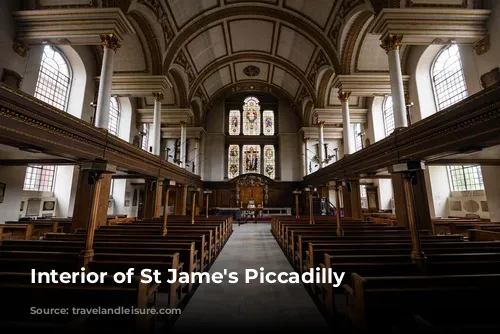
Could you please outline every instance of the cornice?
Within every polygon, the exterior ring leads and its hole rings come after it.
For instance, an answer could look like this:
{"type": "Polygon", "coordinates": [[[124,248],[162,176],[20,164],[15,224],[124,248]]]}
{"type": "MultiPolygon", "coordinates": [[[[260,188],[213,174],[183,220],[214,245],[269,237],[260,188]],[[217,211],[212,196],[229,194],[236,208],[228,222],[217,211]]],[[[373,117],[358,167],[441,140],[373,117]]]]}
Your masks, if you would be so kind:
{"type": "Polygon", "coordinates": [[[16,23],[16,39],[27,44],[38,44],[49,43],[57,45],[60,44],[83,45],[97,45],[102,44],[100,36],[104,34],[115,36],[118,40],[122,40],[124,35],[136,33],[135,29],[121,9],[117,8],[72,8],[70,9],[55,9],[18,11],[13,13],[13,17],[16,23]]]}

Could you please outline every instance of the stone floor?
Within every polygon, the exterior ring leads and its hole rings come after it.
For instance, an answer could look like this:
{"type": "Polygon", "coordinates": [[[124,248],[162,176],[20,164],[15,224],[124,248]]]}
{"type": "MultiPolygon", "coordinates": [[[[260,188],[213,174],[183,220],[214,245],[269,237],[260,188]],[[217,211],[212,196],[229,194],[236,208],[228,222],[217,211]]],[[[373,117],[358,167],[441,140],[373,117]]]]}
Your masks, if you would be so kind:
{"type": "Polygon", "coordinates": [[[222,284],[208,283],[203,283],[197,290],[173,328],[173,333],[189,333],[201,330],[215,330],[220,333],[233,332],[243,333],[270,330],[277,330],[281,331],[308,328],[311,332],[320,333],[329,331],[328,326],[314,303],[302,284],[261,283],[257,280],[245,283],[245,270],[264,268],[266,272],[289,272],[294,271],[270,232],[270,224],[259,223],[255,224],[234,225],[234,232],[212,267],[209,273],[229,271],[238,273],[238,283],[229,283],[226,275],[222,284]]]}

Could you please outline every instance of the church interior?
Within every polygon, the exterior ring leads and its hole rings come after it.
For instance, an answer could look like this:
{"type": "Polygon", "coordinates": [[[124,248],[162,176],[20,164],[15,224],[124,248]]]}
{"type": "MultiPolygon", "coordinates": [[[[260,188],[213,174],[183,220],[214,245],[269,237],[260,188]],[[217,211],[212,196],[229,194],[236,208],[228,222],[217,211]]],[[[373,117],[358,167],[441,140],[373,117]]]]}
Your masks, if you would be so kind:
{"type": "Polygon", "coordinates": [[[44,328],[56,333],[189,333],[215,329],[221,333],[271,330],[301,332],[394,333],[500,332],[500,321],[493,303],[500,294],[500,0],[0,0],[0,328],[3,333],[44,328]],[[247,269],[301,274],[322,269],[344,274],[341,285],[328,282],[274,283],[242,280],[247,269]],[[227,272],[239,272],[239,283],[185,282],[178,279],[144,282],[139,272],[154,269],[167,278],[172,272],[201,275],[227,272]],[[33,272],[104,272],[103,282],[51,283],[33,284],[33,272]],[[154,310],[137,314],[83,314],[70,310],[103,307],[154,310]],[[135,269],[129,280],[116,280],[116,275],[135,269]]]}

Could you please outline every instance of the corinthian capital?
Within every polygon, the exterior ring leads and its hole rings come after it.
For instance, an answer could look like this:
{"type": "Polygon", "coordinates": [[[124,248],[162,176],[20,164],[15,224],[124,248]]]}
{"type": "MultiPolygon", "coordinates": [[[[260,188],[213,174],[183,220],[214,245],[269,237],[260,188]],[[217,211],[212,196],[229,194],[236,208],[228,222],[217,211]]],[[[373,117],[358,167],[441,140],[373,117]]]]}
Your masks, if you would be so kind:
{"type": "Polygon", "coordinates": [[[164,94],[161,92],[156,92],[152,94],[154,98],[154,99],[156,102],[160,102],[163,101],[164,97],[164,94]]]}
{"type": "Polygon", "coordinates": [[[401,35],[396,35],[390,34],[381,42],[380,47],[384,49],[387,53],[393,50],[398,50],[401,48],[403,36],[401,35]]]}
{"type": "Polygon", "coordinates": [[[351,92],[347,92],[345,91],[339,90],[338,95],[339,100],[342,102],[348,102],[351,95],[351,92]]]}
{"type": "Polygon", "coordinates": [[[121,41],[112,34],[102,34],[100,36],[102,43],[105,48],[109,48],[116,52],[119,47],[120,49],[121,45],[121,41]]]}

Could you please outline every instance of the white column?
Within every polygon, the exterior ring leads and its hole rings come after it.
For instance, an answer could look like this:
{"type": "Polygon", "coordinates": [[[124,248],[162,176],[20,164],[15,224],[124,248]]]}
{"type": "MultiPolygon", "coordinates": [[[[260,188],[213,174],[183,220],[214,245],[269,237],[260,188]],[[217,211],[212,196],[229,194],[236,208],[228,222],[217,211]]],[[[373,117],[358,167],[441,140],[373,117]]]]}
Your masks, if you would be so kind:
{"type": "Polygon", "coordinates": [[[186,154],[186,141],[187,141],[186,137],[187,133],[187,129],[186,127],[187,125],[185,121],[181,121],[181,125],[180,152],[180,165],[182,168],[186,168],[186,163],[187,159],[186,154]]]}
{"type": "Polygon", "coordinates": [[[197,137],[195,139],[194,137],[195,144],[195,148],[194,150],[195,156],[193,161],[194,165],[194,174],[199,175],[200,168],[199,164],[200,150],[200,139],[201,138],[197,137]]]}
{"type": "Polygon", "coordinates": [[[161,132],[161,103],[164,97],[163,93],[159,92],[153,94],[154,100],[154,104],[153,127],[153,132],[152,153],[156,155],[160,155],[161,132]]]}
{"type": "Polygon", "coordinates": [[[95,119],[94,123],[96,127],[102,128],[108,130],[109,114],[112,85],[114,57],[116,51],[121,46],[121,42],[113,35],[100,35],[104,47],[104,51],[99,85],[98,96],[95,119]]]}
{"type": "Polygon", "coordinates": [[[405,98],[402,74],[400,59],[400,49],[403,36],[395,35],[390,34],[382,43],[381,46],[387,53],[389,66],[391,87],[391,93],[393,105],[395,128],[407,127],[408,125],[406,111],[405,98]]]}
{"type": "Polygon", "coordinates": [[[309,137],[304,137],[304,176],[309,175],[309,150],[307,146],[309,145],[309,137]]]}
{"type": "Polygon", "coordinates": [[[339,91],[338,97],[341,102],[342,106],[343,128],[344,155],[351,154],[355,153],[355,146],[353,130],[350,120],[349,100],[351,93],[349,92],[339,91]]]}
{"type": "Polygon", "coordinates": [[[324,166],[324,158],[325,160],[324,153],[324,121],[320,121],[319,123],[318,121],[318,127],[319,135],[318,133],[319,143],[318,150],[319,164],[318,164],[320,168],[323,168],[324,166]]]}

